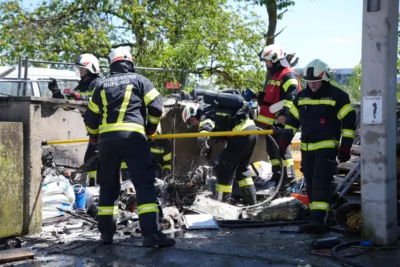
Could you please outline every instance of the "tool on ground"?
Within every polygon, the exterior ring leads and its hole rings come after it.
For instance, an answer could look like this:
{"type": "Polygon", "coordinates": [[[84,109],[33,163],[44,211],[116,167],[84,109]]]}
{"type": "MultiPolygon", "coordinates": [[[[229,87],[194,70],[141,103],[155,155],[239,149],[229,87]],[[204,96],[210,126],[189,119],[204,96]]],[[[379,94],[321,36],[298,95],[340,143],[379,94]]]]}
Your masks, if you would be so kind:
{"type": "MultiPolygon", "coordinates": [[[[148,136],[149,139],[167,139],[188,138],[195,138],[205,136],[211,137],[226,136],[232,136],[255,135],[260,135],[281,134],[293,131],[289,129],[274,129],[272,130],[264,130],[242,131],[235,131],[213,132],[191,133],[162,134],[158,135],[148,136]]],[[[70,140],[66,140],[44,141],[43,140],[42,145],[55,145],[66,144],[81,143],[88,142],[89,139],[74,139],[70,140]]]]}
{"type": "Polygon", "coordinates": [[[312,244],[311,244],[314,249],[323,249],[332,248],[335,246],[339,245],[342,242],[336,237],[329,237],[327,238],[317,239],[312,242],[312,244]]]}
{"type": "Polygon", "coordinates": [[[304,224],[308,222],[308,221],[303,220],[299,221],[285,221],[267,222],[263,221],[245,220],[218,220],[217,223],[221,228],[242,228],[263,227],[272,227],[290,225],[304,224]]]}
{"type": "Polygon", "coordinates": [[[73,216],[81,219],[96,225],[98,224],[98,222],[87,218],[83,216],[76,214],[68,210],[58,207],[57,208],[58,210],[64,212],[73,216]]]}

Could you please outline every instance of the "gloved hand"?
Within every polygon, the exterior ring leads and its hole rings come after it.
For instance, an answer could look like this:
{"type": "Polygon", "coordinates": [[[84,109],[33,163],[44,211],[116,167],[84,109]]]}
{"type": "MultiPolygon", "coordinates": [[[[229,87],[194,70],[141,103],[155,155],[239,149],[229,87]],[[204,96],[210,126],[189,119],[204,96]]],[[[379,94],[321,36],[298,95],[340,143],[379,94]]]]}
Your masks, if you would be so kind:
{"type": "Polygon", "coordinates": [[[56,79],[52,78],[50,78],[50,82],[48,84],[48,88],[53,94],[59,91],[60,90],[57,83],[56,79]]]}
{"type": "Polygon", "coordinates": [[[339,150],[338,158],[340,162],[340,163],[347,162],[351,157],[351,151],[350,153],[351,147],[347,146],[341,146],[339,150]]]}
{"type": "Polygon", "coordinates": [[[279,150],[282,158],[286,153],[287,147],[288,147],[288,143],[284,140],[279,140],[279,150]]]}
{"type": "Polygon", "coordinates": [[[208,141],[207,137],[198,137],[198,143],[201,150],[201,153],[204,157],[209,158],[211,153],[211,149],[209,145],[208,146],[208,141]]]}
{"type": "Polygon", "coordinates": [[[64,89],[64,92],[62,92],[66,95],[67,99],[75,100],[79,100],[81,99],[81,95],[73,90],[71,89],[64,89]]]}
{"type": "Polygon", "coordinates": [[[89,143],[92,145],[97,145],[98,141],[98,136],[90,136],[89,139],[89,143]]]}

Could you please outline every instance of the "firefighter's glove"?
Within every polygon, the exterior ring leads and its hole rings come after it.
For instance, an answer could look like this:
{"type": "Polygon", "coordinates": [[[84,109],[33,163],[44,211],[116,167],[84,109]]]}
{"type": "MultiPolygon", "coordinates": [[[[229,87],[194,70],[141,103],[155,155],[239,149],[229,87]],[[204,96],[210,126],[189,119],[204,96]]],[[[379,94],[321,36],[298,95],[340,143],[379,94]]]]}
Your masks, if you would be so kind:
{"type": "Polygon", "coordinates": [[[208,144],[208,138],[206,137],[198,137],[198,143],[201,150],[201,154],[206,158],[208,159],[209,158],[211,153],[211,149],[209,145],[208,144]]]}
{"type": "Polygon", "coordinates": [[[280,156],[282,157],[286,154],[287,146],[288,148],[288,143],[284,140],[280,140],[279,142],[279,146],[280,156]]]}
{"type": "Polygon", "coordinates": [[[98,136],[90,136],[89,140],[89,144],[93,145],[97,145],[98,141],[98,136]]]}
{"type": "Polygon", "coordinates": [[[74,90],[70,89],[64,89],[64,95],[68,98],[66,99],[75,100],[79,100],[81,99],[81,95],[80,94],[75,92],[74,90]]]}
{"type": "Polygon", "coordinates": [[[340,163],[347,162],[349,159],[350,161],[351,155],[351,151],[350,153],[351,148],[348,146],[341,146],[339,150],[338,161],[339,159],[340,163]]]}
{"type": "Polygon", "coordinates": [[[48,84],[48,88],[53,94],[58,92],[60,90],[57,83],[56,79],[52,78],[50,78],[50,82],[48,84]]]}

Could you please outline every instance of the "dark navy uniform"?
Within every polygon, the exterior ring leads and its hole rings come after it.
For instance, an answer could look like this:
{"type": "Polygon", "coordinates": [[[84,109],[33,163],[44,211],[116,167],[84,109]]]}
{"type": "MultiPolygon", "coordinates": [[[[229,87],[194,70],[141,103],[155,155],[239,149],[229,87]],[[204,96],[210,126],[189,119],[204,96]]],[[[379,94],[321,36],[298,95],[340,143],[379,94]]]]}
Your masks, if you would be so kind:
{"type": "MultiPolygon", "coordinates": [[[[256,203],[256,193],[254,184],[248,167],[257,139],[257,135],[238,136],[228,137],[225,149],[222,153],[217,161],[214,171],[217,178],[216,192],[218,201],[229,202],[232,194],[232,187],[235,171],[244,204],[252,205],[256,203]]],[[[253,121],[248,118],[248,114],[241,117],[233,118],[236,112],[231,110],[219,109],[213,106],[208,105],[204,105],[197,110],[200,119],[199,128],[199,132],[226,131],[241,131],[258,130],[253,121]]],[[[204,146],[206,139],[199,137],[200,146],[204,146]]]]}
{"type": "MultiPolygon", "coordinates": [[[[307,192],[310,204],[311,216],[311,224],[319,227],[326,225],[326,220],[330,206],[333,175],[334,175],[337,167],[336,158],[339,150],[339,160],[341,151],[350,156],[350,149],[355,135],[356,123],[356,114],[351,104],[347,93],[325,81],[323,81],[322,87],[316,92],[312,92],[309,87],[299,92],[293,103],[288,118],[286,122],[285,129],[292,129],[295,133],[300,126],[301,128],[301,145],[302,161],[301,166],[306,182],[307,192]]],[[[291,142],[293,135],[287,134],[281,138],[287,143],[291,142]]]]}
{"type": "Polygon", "coordinates": [[[163,101],[159,93],[147,78],[134,72],[131,56],[120,50],[113,50],[124,55],[115,57],[110,66],[111,75],[105,79],[101,85],[95,89],[85,116],[85,124],[91,138],[98,138],[99,154],[99,165],[97,181],[100,186],[100,192],[98,212],[98,228],[102,235],[103,242],[110,243],[116,230],[116,220],[118,212],[117,200],[120,192],[120,178],[119,173],[122,160],[126,162],[129,173],[136,190],[139,220],[141,230],[144,237],[144,246],[170,246],[175,244],[174,240],[167,237],[160,232],[159,217],[159,210],[156,199],[154,166],[151,159],[150,147],[146,135],[154,135],[161,118],[163,101]]]}

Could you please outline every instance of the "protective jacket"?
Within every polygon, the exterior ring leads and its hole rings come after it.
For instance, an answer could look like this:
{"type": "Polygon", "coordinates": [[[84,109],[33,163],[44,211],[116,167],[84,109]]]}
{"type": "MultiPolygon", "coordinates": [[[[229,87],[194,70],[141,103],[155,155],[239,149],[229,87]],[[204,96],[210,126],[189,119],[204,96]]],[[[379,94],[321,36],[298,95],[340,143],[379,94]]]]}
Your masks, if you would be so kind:
{"type": "Polygon", "coordinates": [[[172,149],[170,140],[166,139],[156,139],[151,142],[150,146],[152,158],[153,163],[157,164],[160,169],[165,170],[171,170],[171,168],[172,154],[171,156],[172,149]]]}
{"type": "MultiPolygon", "coordinates": [[[[74,92],[79,94],[80,95],[79,100],[85,101],[89,101],[91,96],[92,96],[94,88],[98,87],[101,84],[102,80],[99,76],[92,74],[91,75],[87,77],[89,78],[83,80],[83,79],[80,80],[77,87],[73,89],[74,92]]],[[[56,92],[58,93],[53,94],[53,98],[63,99],[67,98],[62,94],[60,90],[56,92]]]]}
{"type": "Polygon", "coordinates": [[[284,108],[279,112],[279,115],[287,116],[289,112],[290,107],[294,98],[300,89],[301,88],[299,80],[296,73],[293,69],[289,68],[277,67],[277,70],[272,73],[271,79],[267,82],[265,90],[265,94],[260,94],[264,96],[261,104],[261,108],[259,114],[257,118],[257,122],[263,125],[268,126],[273,125],[275,121],[276,113],[271,113],[269,109],[271,105],[272,105],[282,100],[285,100],[284,108]]]}
{"type": "Polygon", "coordinates": [[[93,95],[89,103],[87,112],[85,114],[85,120],[86,128],[90,136],[99,136],[99,142],[117,138],[130,138],[134,132],[138,132],[144,135],[154,135],[161,118],[163,101],[159,93],[154,87],[151,81],[142,75],[134,73],[133,67],[131,68],[123,62],[119,61],[114,63],[110,67],[111,75],[104,80],[102,84],[95,88],[93,95]]]}
{"type": "MultiPolygon", "coordinates": [[[[299,92],[293,103],[290,112],[286,122],[285,129],[291,129],[295,132],[301,125],[301,150],[308,151],[330,148],[337,148],[340,141],[342,146],[351,147],[354,139],[356,127],[356,113],[350,102],[349,95],[342,90],[324,81],[322,86],[317,92],[313,93],[309,87],[299,92]]],[[[282,137],[284,141],[290,142],[294,136],[289,134],[282,137]]]]}

